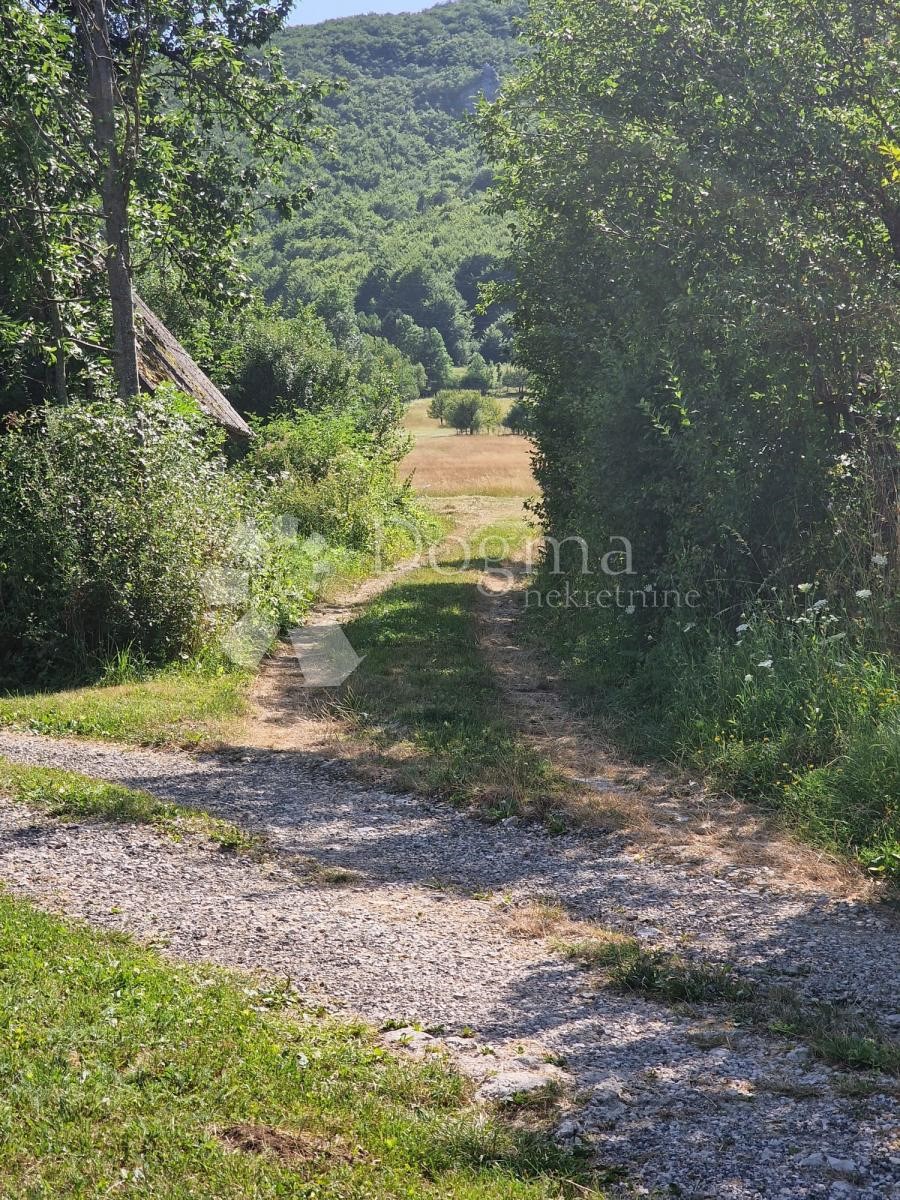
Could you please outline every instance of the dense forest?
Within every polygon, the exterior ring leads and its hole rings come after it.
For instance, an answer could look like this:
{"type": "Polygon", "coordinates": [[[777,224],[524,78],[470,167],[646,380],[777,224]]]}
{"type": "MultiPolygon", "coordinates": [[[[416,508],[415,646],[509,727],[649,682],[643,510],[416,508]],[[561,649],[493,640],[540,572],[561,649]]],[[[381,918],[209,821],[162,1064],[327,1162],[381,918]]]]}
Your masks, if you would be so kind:
{"type": "Polygon", "coordinates": [[[340,337],[357,326],[365,333],[383,335],[412,359],[426,364],[432,386],[446,382],[438,373],[444,350],[460,366],[477,350],[494,363],[509,356],[509,327],[505,311],[497,306],[476,313],[479,285],[502,275],[500,256],[505,244],[505,222],[490,210],[485,196],[493,174],[477,148],[469,120],[479,96],[492,100],[521,52],[514,25],[522,4],[497,4],[492,0],[460,0],[416,14],[362,17],[288,29],[275,40],[290,76],[306,80],[329,79],[338,87],[325,100],[325,115],[334,133],[316,156],[316,169],[308,178],[317,192],[309,206],[287,221],[267,220],[252,240],[245,257],[253,278],[271,302],[279,302],[288,310],[312,302],[340,337]]]}

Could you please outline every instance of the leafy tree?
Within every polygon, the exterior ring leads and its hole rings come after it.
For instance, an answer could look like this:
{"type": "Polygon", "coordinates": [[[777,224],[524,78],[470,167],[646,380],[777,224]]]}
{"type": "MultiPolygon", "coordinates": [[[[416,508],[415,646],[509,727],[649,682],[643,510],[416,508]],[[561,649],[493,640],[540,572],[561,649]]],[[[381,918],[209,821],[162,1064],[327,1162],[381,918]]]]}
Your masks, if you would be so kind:
{"type": "Polygon", "coordinates": [[[481,354],[476,353],[468,361],[465,374],[462,380],[462,386],[467,389],[474,390],[486,395],[494,384],[494,374],[492,369],[481,354]]]}
{"type": "Polygon", "coordinates": [[[896,548],[898,380],[896,346],[900,209],[892,163],[898,120],[891,4],[777,0],[721,5],[698,0],[659,0],[651,22],[639,19],[630,0],[558,0],[533,6],[525,33],[532,49],[520,75],[482,119],[485,146],[494,157],[502,200],[514,215],[518,354],[528,370],[545,521],[555,536],[582,534],[599,547],[612,535],[630,537],[643,578],[677,580],[683,590],[700,583],[714,609],[736,617],[749,595],[830,568],[844,590],[866,576],[873,551],[896,548]]]}
{"type": "Polygon", "coordinates": [[[457,392],[445,388],[435,393],[429,403],[428,414],[431,418],[439,421],[443,426],[450,411],[458,396],[457,392]]]}
{"type": "Polygon", "coordinates": [[[480,343],[480,353],[489,363],[498,364],[508,361],[511,352],[513,336],[513,328],[509,316],[504,316],[491,324],[485,331],[480,343]]]}
{"type": "Polygon", "coordinates": [[[529,380],[528,370],[518,365],[513,365],[504,371],[502,375],[502,382],[504,387],[514,389],[517,393],[517,397],[520,402],[524,400],[527,391],[529,380]]]}
{"type": "MultiPolygon", "coordinates": [[[[22,104],[16,125],[4,122],[4,160],[15,156],[25,195],[32,196],[24,215],[40,236],[29,243],[44,250],[39,272],[48,283],[56,259],[77,260],[80,275],[105,270],[112,338],[111,357],[120,396],[134,395],[138,387],[132,280],[141,260],[152,258],[158,267],[181,272],[197,291],[219,296],[234,283],[233,244],[260,198],[261,170],[277,189],[287,157],[306,146],[321,86],[291,83],[277,54],[257,55],[258,48],[281,26],[290,7],[288,0],[238,5],[212,0],[173,4],[168,0],[74,0],[65,17],[36,0],[5,8],[0,24],[0,68],[7,86],[26,82],[25,96],[38,105],[22,104]],[[91,209],[76,196],[99,196],[100,215],[87,225],[58,219],[50,230],[47,220],[59,190],[53,171],[63,161],[77,199],[68,210],[82,218],[91,209]],[[33,50],[43,51],[47,79],[30,83],[33,50]]],[[[39,316],[50,321],[57,363],[69,349],[65,321],[51,307],[39,316]]],[[[309,189],[297,185],[266,196],[288,212],[309,189]]],[[[65,293],[54,302],[77,311],[79,298],[65,293]]]]}
{"type": "Polygon", "coordinates": [[[429,391],[435,392],[447,386],[452,377],[453,362],[447,351],[440,333],[435,329],[428,329],[423,335],[417,357],[425,369],[429,391]]]}
{"type": "Polygon", "coordinates": [[[446,411],[447,422],[459,432],[473,435],[485,429],[492,429],[500,423],[500,408],[496,401],[485,396],[478,391],[461,390],[447,393],[450,398],[446,411]]]}
{"type": "Polygon", "coordinates": [[[518,400],[511,405],[501,424],[513,434],[520,435],[528,433],[530,424],[528,407],[522,400],[518,400]]]}

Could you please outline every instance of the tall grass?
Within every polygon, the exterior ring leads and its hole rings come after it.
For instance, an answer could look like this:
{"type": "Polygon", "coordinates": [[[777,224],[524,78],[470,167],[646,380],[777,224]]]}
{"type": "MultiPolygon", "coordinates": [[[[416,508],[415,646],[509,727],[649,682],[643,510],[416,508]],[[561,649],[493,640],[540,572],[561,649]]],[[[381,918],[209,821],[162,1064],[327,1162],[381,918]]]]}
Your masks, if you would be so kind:
{"type": "Polygon", "coordinates": [[[890,655],[870,649],[877,641],[862,609],[838,611],[810,594],[798,605],[769,606],[745,615],[733,631],[712,620],[692,622],[674,614],[648,641],[629,616],[620,612],[592,625],[557,616],[553,636],[576,688],[607,712],[617,712],[617,725],[632,750],[659,755],[707,775],[717,786],[776,810],[790,827],[806,839],[829,850],[853,853],[871,872],[900,878],[900,677],[890,655]]]}

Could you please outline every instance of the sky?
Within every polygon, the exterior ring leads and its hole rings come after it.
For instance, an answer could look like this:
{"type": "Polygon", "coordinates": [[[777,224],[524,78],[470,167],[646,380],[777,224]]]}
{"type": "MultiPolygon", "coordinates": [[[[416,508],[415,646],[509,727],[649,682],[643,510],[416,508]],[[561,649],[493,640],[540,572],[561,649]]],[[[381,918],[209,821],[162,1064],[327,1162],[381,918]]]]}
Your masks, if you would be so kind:
{"type": "Polygon", "coordinates": [[[312,24],[328,19],[373,12],[384,13],[417,12],[433,6],[438,0],[298,0],[287,23],[292,24],[312,24]]]}

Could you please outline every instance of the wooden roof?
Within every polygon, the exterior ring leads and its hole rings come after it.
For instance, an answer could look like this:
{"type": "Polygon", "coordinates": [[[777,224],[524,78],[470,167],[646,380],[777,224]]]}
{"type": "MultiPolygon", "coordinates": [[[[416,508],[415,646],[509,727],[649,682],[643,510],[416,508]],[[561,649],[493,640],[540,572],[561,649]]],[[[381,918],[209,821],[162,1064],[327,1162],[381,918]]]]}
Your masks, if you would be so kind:
{"type": "Polygon", "coordinates": [[[184,348],[141,298],[135,293],[135,313],[138,337],[139,372],[142,386],[152,393],[162,382],[169,382],[195,399],[202,411],[225,427],[232,435],[243,438],[253,436],[250,428],[225,397],[193,360],[184,348]]]}

